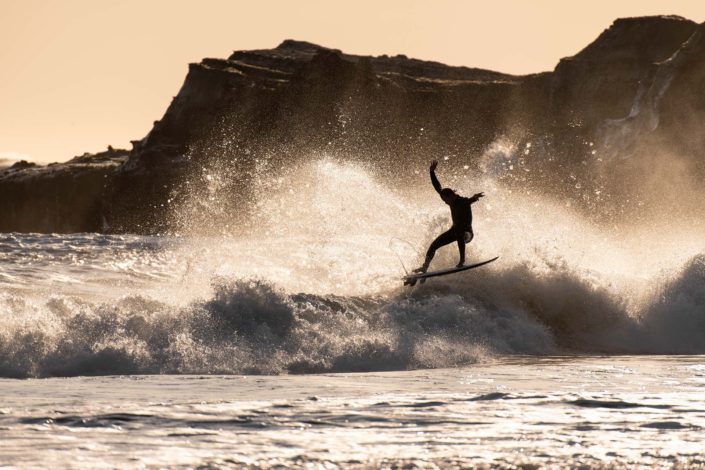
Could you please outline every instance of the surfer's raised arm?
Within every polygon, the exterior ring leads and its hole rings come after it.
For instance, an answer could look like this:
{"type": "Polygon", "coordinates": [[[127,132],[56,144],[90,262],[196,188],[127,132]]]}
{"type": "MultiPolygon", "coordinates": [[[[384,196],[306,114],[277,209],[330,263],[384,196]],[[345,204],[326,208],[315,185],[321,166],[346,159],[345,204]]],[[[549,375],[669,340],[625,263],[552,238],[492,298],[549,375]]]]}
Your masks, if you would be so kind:
{"type": "Polygon", "coordinates": [[[469,198],[471,204],[477,202],[480,198],[484,197],[484,193],[482,192],[474,194],[472,197],[469,198]]]}
{"type": "Polygon", "coordinates": [[[441,195],[442,187],[440,183],[435,174],[435,170],[438,164],[438,160],[434,160],[431,162],[430,169],[430,175],[433,186],[436,191],[441,195]]]}

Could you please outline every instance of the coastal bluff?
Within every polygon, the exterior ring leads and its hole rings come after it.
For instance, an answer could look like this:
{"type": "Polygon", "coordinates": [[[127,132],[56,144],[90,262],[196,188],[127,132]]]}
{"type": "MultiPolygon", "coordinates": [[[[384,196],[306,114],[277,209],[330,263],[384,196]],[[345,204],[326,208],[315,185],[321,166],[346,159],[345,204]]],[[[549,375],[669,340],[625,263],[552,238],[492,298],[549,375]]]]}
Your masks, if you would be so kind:
{"type": "Polygon", "coordinates": [[[148,234],[178,232],[190,223],[183,216],[203,217],[202,224],[232,217],[247,217],[257,175],[273,175],[318,155],[365,164],[391,184],[423,184],[428,159],[447,157],[444,172],[488,172],[508,187],[524,188],[571,201],[598,218],[618,217],[639,202],[638,181],[645,169],[642,164],[657,152],[686,165],[693,180],[702,181],[705,176],[705,26],[674,15],[619,19],[582,50],[560,61],[552,71],[521,76],[468,67],[457,67],[402,56],[360,56],[302,41],[286,40],[274,49],[238,51],[226,58],[208,58],[190,65],[185,81],[163,116],[143,138],[133,141],[132,149],[86,154],[63,163],[39,166],[24,162],[0,170],[0,232],[91,232],[148,234]],[[191,208],[209,176],[221,174],[218,214],[191,208]],[[503,144],[499,156],[493,153],[499,141],[503,144]]]}

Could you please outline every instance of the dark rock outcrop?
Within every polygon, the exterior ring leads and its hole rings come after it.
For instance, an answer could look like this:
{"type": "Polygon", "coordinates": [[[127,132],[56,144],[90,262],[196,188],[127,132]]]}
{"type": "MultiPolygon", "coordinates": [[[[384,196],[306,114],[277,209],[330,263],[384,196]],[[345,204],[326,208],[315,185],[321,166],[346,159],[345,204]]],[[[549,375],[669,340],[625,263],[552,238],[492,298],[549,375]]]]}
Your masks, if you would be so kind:
{"type": "Polygon", "coordinates": [[[127,159],[129,151],[112,149],[98,154],[86,154],[76,157],[65,163],[51,165],[44,167],[31,163],[20,161],[10,167],[0,171],[0,232],[57,232],[102,231],[105,227],[103,204],[107,182],[116,175],[118,169],[127,159]]]}
{"type": "Polygon", "coordinates": [[[204,186],[203,176],[218,171],[222,180],[218,214],[225,218],[248,212],[254,175],[294,166],[314,155],[326,154],[373,165],[381,177],[400,182],[418,182],[414,169],[423,168],[430,158],[449,156],[448,171],[465,167],[487,171],[478,157],[500,137],[513,144],[503,163],[521,170],[498,172],[496,177],[509,185],[527,186],[555,196],[569,198],[598,217],[615,217],[632,209],[619,194],[631,190],[616,178],[634,170],[641,156],[657,145],[663,152],[701,163],[693,165],[705,174],[699,155],[705,150],[705,139],[698,132],[705,120],[705,50],[702,25],[677,17],[621,18],[577,55],[561,60],[553,72],[521,76],[417,60],[401,56],[362,57],[300,41],[287,40],[274,49],[236,52],[226,59],[207,59],[191,65],[184,84],[165,113],[143,140],[135,141],[126,162],[123,155],[103,165],[72,160],[59,168],[0,171],[0,204],[5,205],[0,230],[72,231],[101,230],[151,233],[216,222],[217,215],[199,207],[187,212],[189,201],[204,186]],[[189,215],[187,222],[174,217],[174,207],[189,215]]]}
{"type": "Polygon", "coordinates": [[[9,167],[10,170],[15,170],[28,168],[32,168],[38,166],[37,164],[33,162],[29,162],[25,160],[21,160],[16,162],[9,167]]]}

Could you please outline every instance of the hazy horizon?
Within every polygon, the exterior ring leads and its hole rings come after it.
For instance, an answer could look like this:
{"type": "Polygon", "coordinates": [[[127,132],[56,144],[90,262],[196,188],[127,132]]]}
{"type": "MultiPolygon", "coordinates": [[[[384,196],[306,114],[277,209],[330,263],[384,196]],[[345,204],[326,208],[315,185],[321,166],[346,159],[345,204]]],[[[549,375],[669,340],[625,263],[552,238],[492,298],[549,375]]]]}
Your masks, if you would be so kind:
{"type": "Polygon", "coordinates": [[[285,39],[303,40],[361,55],[403,54],[416,58],[523,75],[552,69],[561,58],[579,53],[618,17],[676,14],[699,23],[705,20],[705,4],[699,1],[660,2],[631,0],[605,6],[558,4],[545,0],[533,2],[507,1],[490,4],[475,2],[387,2],[379,6],[371,2],[342,5],[315,0],[301,3],[260,2],[256,5],[215,0],[192,4],[159,0],[143,4],[133,0],[98,4],[85,0],[72,0],[61,2],[0,0],[0,57],[5,69],[0,78],[0,159],[28,159],[41,162],[62,161],[83,153],[101,151],[109,146],[130,148],[129,141],[144,137],[154,121],[160,119],[185,78],[188,64],[206,57],[227,57],[233,50],[273,48],[285,39]]]}

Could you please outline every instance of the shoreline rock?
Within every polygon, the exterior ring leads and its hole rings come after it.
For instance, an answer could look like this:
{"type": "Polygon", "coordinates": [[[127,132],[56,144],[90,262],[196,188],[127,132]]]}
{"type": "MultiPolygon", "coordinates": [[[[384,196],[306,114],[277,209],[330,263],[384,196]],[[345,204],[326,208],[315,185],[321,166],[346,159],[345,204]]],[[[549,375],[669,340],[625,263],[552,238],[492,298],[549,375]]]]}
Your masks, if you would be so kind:
{"type": "Polygon", "coordinates": [[[20,161],[0,172],[0,232],[34,232],[51,233],[96,232],[104,231],[105,225],[102,207],[107,181],[116,174],[118,170],[127,159],[129,152],[125,150],[112,150],[95,154],[85,154],[74,158],[64,163],[57,163],[41,166],[35,163],[20,161]]]}
{"type": "MultiPolygon", "coordinates": [[[[643,196],[637,184],[620,184],[618,177],[640,172],[640,159],[656,148],[679,159],[701,161],[705,140],[698,136],[705,120],[705,46],[702,38],[704,26],[677,16],[619,19],[576,55],[561,60],[553,71],[521,76],[395,56],[356,56],[303,41],[285,40],[277,48],[235,52],[226,59],[207,58],[190,66],[185,81],[164,114],[143,139],[133,142],[133,149],[78,157],[61,165],[0,171],[0,231],[92,231],[158,233],[223,224],[246,211],[253,192],[253,173],[295,166],[314,155],[327,154],[373,166],[381,178],[397,184],[422,184],[413,169],[424,168],[430,158],[449,156],[448,171],[459,171],[467,165],[473,171],[487,171],[481,157],[499,138],[511,142],[514,150],[493,164],[517,167],[517,171],[501,171],[495,176],[510,187],[527,188],[570,201],[596,220],[608,221],[633,212],[643,196]],[[187,209],[204,185],[204,175],[212,170],[227,176],[216,211],[187,209]],[[646,116],[646,106],[650,117],[657,116],[657,126],[630,125],[637,115],[646,116]]],[[[702,163],[693,167],[705,174],[702,163]]]]}

